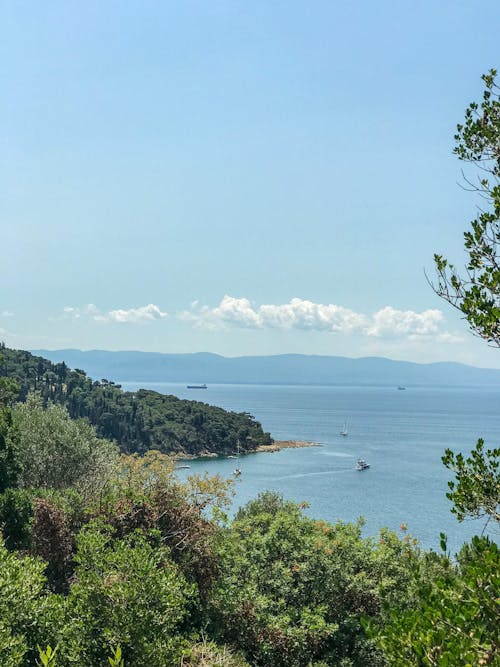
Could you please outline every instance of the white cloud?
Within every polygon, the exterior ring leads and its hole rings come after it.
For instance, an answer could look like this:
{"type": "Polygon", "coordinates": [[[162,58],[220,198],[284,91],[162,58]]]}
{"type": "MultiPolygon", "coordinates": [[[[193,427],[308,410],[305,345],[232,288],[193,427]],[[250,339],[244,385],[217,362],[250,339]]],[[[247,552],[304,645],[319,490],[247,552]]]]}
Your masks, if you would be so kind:
{"type": "Polygon", "coordinates": [[[153,304],[148,304],[148,305],[136,308],[132,308],[128,310],[120,309],[109,311],[105,318],[111,321],[123,323],[132,322],[142,322],[166,318],[168,313],[160,311],[159,307],[153,304]]]}
{"type": "Polygon", "coordinates": [[[370,315],[357,312],[339,305],[316,303],[295,297],[287,304],[264,304],[256,307],[246,298],[237,298],[225,295],[217,307],[200,306],[198,302],[193,302],[189,310],[181,312],[178,316],[182,319],[193,322],[196,326],[208,328],[294,329],[317,331],[327,331],[346,334],[355,333],[371,338],[405,338],[419,340],[438,340],[442,342],[460,342],[461,338],[442,330],[444,317],[441,311],[434,309],[426,310],[420,313],[408,310],[404,311],[387,306],[370,315]]]}
{"type": "Polygon", "coordinates": [[[398,337],[407,335],[418,336],[422,336],[435,335],[439,333],[439,328],[444,320],[444,316],[440,310],[432,309],[417,313],[413,311],[403,311],[394,309],[390,306],[387,306],[377,312],[372,317],[372,321],[366,332],[367,336],[384,337],[398,337]]]}
{"type": "Polygon", "coordinates": [[[13,317],[14,315],[13,311],[5,310],[0,313],[1,318],[2,317],[13,317]]]}
{"type": "Polygon", "coordinates": [[[165,312],[161,311],[159,307],[154,304],[128,309],[117,309],[106,312],[102,312],[93,304],[88,304],[82,307],[78,307],[68,306],[63,309],[64,317],[75,319],[85,318],[103,322],[132,323],[140,323],[162,319],[169,315],[165,312]]]}

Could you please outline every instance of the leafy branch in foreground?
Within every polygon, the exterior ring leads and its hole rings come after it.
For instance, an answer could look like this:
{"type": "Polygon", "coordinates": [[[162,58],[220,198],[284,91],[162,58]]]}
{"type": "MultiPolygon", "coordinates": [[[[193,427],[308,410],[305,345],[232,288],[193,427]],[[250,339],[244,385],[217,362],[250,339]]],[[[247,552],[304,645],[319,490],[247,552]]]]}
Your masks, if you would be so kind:
{"type": "Polygon", "coordinates": [[[471,223],[471,228],[464,233],[464,244],[468,257],[465,275],[460,275],[455,266],[439,254],[435,254],[434,259],[437,272],[437,284],[432,287],[437,294],[463,313],[470,327],[475,334],[496,346],[500,346],[500,261],[498,244],[500,240],[500,88],[496,83],[497,70],[493,69],[482,77],[485,87],[481,104],[472,102],[466,110],[464,123],[457,126],[455,154],[462,160],[473,164],[480,171],[476,181],[466,180],[466,188],[479,194],[487,205],[471,223]]]}
{"type": "Polygon", "coordinates": [[[456,480],[447,482],[450,490],[446,495],[453,503],[452,511],[457,517],[459,521],[469,518],[479,518],[487,516],[498,522],[500,518],[499,506],[500,502],[500,448],[484,451],[484,441],[479,439],[475,448],[466,459],[462,453],[456,454],[448,448],[442,458],[445,466],[456,474],[456,480]]]}
{"type": "Polygon", "coordinates": [[[459,564],[452,567],[446,556],[442,556],[443,562],[448,562],[449,570],[448,574],[431,583],[423,575],[415,574],[420,590],[418,604],[402,613],[389,610],[391,621],[384,626],[376,626],[375,622],[368,620],[364,623],[369,635],[376,639],[390,666],[398,667],[402,665],[435,667],[462,665],[468,667],[500,664],[500,646],[498,642],[498,628],[500,624],[500,612],[498,600],[500,583],[500,555],[497,545],[486,538],[474,537],[471,544],[466,545],[458,557],[459,564]]]}

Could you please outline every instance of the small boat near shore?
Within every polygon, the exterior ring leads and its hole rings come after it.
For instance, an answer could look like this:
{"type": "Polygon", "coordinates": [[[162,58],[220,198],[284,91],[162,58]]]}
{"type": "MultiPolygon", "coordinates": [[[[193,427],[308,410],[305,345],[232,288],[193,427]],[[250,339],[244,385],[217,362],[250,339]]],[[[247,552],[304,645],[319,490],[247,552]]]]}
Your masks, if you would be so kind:
{"type": "Polygon", "coordinates": [[[187,385],[187,388],[190,389],[206,389],[208,388],[206,384],[201,384],[199,385],[187,385]]]}
{"type": "Polygon", "coordinates": [[[370,468],[370,464],[369,464],[363,459],[359,458],[356,463],[355,470],[360,471],[365,470],[370,468]]]}
{"type": "Polygon", "coordinates": [[[236,467],[233,472],[233,474],[235,478],[240,476],[242,471],[241,470],[239,459],[240,457],[240,443],[238,439],[237,444],[237,457],[236,455],[237,462],[236,467]]]}

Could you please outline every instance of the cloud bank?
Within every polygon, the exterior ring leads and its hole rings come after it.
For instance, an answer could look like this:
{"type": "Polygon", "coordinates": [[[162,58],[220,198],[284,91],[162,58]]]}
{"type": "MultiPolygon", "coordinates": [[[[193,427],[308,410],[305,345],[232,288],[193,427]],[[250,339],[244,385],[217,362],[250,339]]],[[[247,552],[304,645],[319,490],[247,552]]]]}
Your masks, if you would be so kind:
{"type": "MultiPolygon", "coordinates": [[[[371,314],[363,313],[335,304],[323,304],[294,297],[289,303],[253,305],[248,298],[225,295],[217,306],[211,307],[194,301],[188,309],[176,314],[176,318],[191,323],[196,327],[214,330],[227,329],[276,330],[323,332],[360,335],[372,340],[401,340],[448,343],[462,342],[464,338],[444,330],[444,315],[439,309],[428,309],[421,312],[402,310],[387,306],[371,314]]],[[[154,304],[127,309],[115,309],[104,312],[91,303],[81,307],[68,306],[64,308],[63,317],[78,320],[89,320],[122,324],[138,324],[161,320],[169,316],[154,304]]]]}
{"type": "Polygon", "coordinates": [[[372,314],[363,314],[335,304],[323,304],[296,298],[285,304],[263,304],[255,308],[247,298],[236,298],[226,294],[217,307],[212,308],[194,301],[190,309],[179,314],[180,319],[193,322],[197,326],[211,329],[230,328],[271,329],[326,331],[347,334],[357,333],[372,338],[408,338],[418,340],[430,339],[442,342],[460,342],[461,338],[442,330],[444,316],[440,310],[430,309],[420,312],[398,310],[388,305],[372,314]]]}

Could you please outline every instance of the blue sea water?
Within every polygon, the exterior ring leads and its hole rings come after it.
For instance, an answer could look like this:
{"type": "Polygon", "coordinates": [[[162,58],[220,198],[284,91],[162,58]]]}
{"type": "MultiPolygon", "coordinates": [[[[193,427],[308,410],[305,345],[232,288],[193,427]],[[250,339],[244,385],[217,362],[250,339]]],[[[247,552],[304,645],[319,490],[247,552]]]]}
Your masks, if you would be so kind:
{"type": "MultiPolygon", "coordinates": [[[[276,440],[305,440],[321,443],[321,447],[283,450],[279,452],[251,454],[241,458],[242,476],[236,480],[235,509],[265,490],[274,490],[295,501],[307,501],[309,515],[330,521],[356,521],[361,515],[366,519],[365,534],[374,535],[385,526],[397,531],[403,522],[424,548],[439,549],[439,532],[447,533],[449,550],[454,553],[468,537],[481,532],[485,521],[468,521],[460,524],[450,511],[451,504],[445,496],[450,473],[442,466],[441,457],[447,447],[464,452],[470,450],[481,436],[488,447],[497,447],[500,440],[500,389],[408,387],[404,392],[394,387],[231,385],[210,385],[207,390],[190,390],[180,384],[128,382],[122,385],[124,389],[150,388],[163,393],[201,401],[239,412],[250,412],[276,440]],[[360,456],[371,464],[370,470],[356,472],[355,463],[360,456]],[[349,432],[347,438],[339,435],[345,421],[349,432]]],[[[231,477],[235,460],[219,458],[190,461],[190,471],[180,471],[180,475],[206,472],[231,477]]]]}

